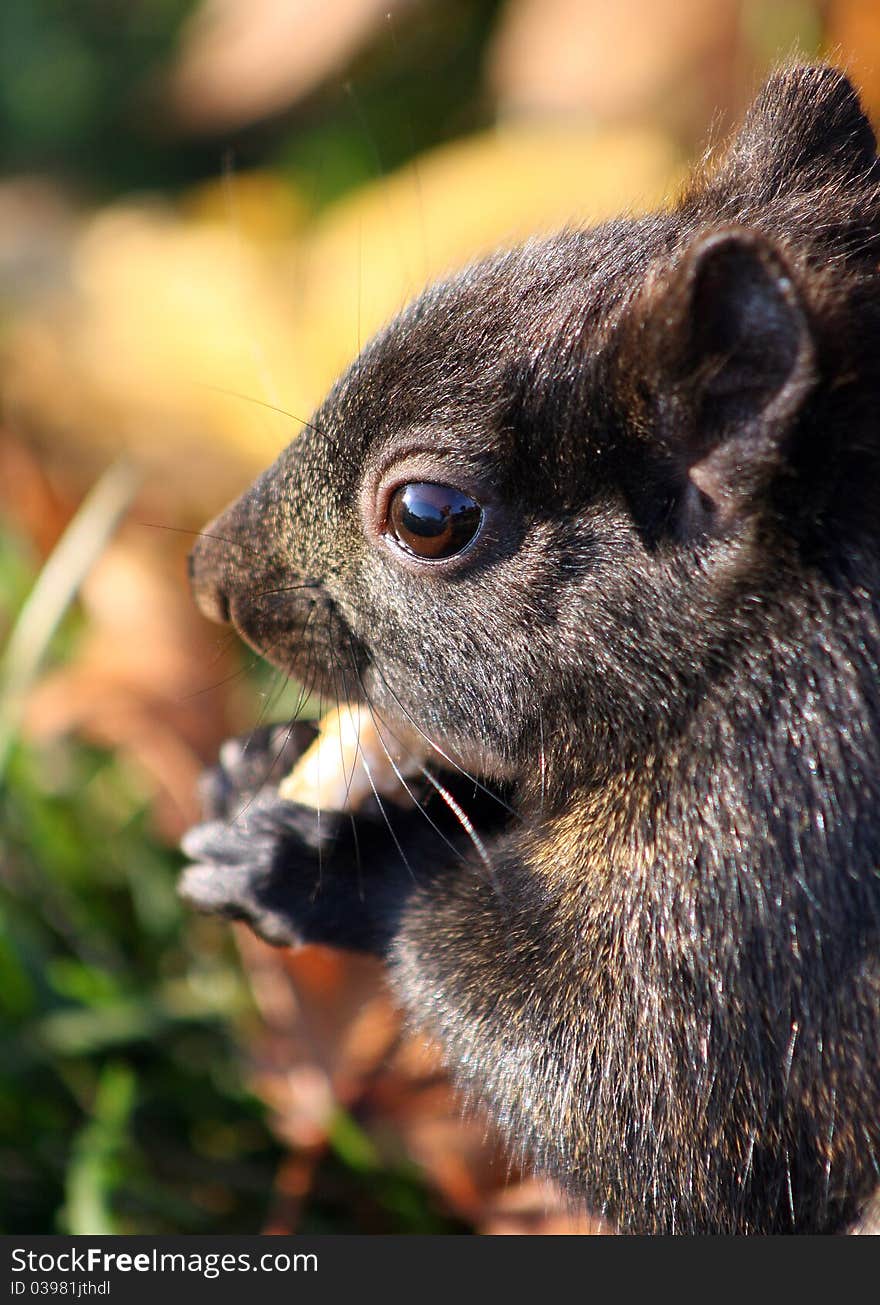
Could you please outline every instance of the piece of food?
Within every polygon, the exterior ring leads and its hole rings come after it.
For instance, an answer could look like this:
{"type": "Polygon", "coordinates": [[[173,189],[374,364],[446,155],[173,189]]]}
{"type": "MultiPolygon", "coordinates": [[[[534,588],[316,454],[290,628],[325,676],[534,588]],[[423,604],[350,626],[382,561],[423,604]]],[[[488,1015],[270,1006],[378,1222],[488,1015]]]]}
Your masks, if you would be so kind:
{"type": "Polygon", "coordinates": [[[321,718],[318,737],[279,786],[279,794],[284,799],[323,810],[354,811],[370,796],[386,797],[404,803],[411,801],[406,787],[409,779],[420,774],[427,754],[427,746],[419,737],[379,724],[368,708],[361,704],[347,703],[321,718]]]}

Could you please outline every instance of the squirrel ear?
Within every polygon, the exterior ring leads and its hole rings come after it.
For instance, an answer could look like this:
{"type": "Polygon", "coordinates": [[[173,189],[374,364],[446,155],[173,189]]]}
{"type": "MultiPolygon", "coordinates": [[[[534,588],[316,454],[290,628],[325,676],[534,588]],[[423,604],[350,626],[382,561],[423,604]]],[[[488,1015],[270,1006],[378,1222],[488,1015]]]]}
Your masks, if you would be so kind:
{"type": "Polygon", "coordinates": [[[674,270],[654,317],[657,345],[658,391],[667,386],[670,397],[664,434],[680,479],[681,529],[684,534],[730,525],[781,457],[783,440],[813,382],[814,345],[809,322],[791,274],[770,242],[754,232],[729,228],[696,240],[674,270]]]}
{"type": "Polygon", "coordinates": [[[708,186],[732,194],[748,194],[753,202],[766,202],[781,193],[796,189],[813,189],[824,182],[863,176],[877,162],[877,143],[870,123],[861,106],[857,92],[844,72],[828,65],[794,65],[774,73],[759,93],[726,155],[717,178],[708,186]]]}

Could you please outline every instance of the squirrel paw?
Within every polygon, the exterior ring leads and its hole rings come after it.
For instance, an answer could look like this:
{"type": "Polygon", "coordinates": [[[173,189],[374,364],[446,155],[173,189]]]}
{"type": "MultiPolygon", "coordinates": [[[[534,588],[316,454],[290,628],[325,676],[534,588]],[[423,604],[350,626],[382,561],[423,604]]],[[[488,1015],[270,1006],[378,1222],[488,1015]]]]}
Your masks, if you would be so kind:
{"type": "Polygon", "coordinates": [[[314,914],[315,898],[320,886],[322,853],[333,844],[339,818],[332,813],[318,813],[314,809],[285,802],[269,789],[250,799],[232,821],[212,820],[188,830],[181,843],[183,851],[194,863],[185,869],[178,888],[183,898],[200,911],[247,922],[260,935],[274,945],[290,945],[305,941],[310,917],[314,914]]]}
{"type": "Polygon", "coordinates": [[[259,791],[275,789],[315,739],[318,729],[309,721],[296,721],[289,724],[278,724],[260,727],[243,736],[225,741],[221,747],[217,765],[204,771],[199,781],[199,793],[205,821],[233,820],[259,791]]]}

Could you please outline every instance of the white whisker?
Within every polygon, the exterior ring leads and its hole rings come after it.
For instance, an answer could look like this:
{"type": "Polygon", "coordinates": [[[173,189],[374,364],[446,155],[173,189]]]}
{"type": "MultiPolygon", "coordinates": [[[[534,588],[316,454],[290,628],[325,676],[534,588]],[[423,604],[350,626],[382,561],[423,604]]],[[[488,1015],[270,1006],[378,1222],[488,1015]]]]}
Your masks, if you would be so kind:
{"type": "Polygon", "coordinates": [[[521,815],[510,806],[502,797],[480,781],[477,776],[467,770],[452,758],[429,736],[404,705],[389,683],[374,656],[371,663],[379,676],[386,690],[391,696],[407,722],[427,744],[446,764],[450,769],[454,770],[473,783],[477,789],[492,799],[515,819],[522,821],[521,815]]]}
{"type": "Polygon", "coordinates": [[[495,889],[501,896],[500,887],[491,860],[482,841],[468,817],[454,797],[432,774],[426,767],[422,767],[422,773],[453,813],[469,837],[483,864],[495,889]]]}

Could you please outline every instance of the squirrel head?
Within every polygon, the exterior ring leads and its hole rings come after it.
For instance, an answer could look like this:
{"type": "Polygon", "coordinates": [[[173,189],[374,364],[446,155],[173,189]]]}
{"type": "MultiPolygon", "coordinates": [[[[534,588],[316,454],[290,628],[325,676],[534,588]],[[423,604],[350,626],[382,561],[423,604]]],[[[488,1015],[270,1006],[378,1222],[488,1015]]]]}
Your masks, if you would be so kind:
{"type": "Polygon", "coordinates": [[[876,282],[880,181],[873,133],[847,77],[828,67],[784,69],[766,85],[721,163],[697,176],[679,203],[667,212],[560,235],[496,255],[427,290],[367,346],[302,432],[244,496],[208,526],[191,559],[195,593],[205,613],[232,623],[261,654],[311,688],[370,702],[385,721],[414,724],[450,755],[488,777],[531,782],[542,759],[559,789],[657,748],[743,641],[751,637],[795,565],[834,566],[877,517],[876,437],[870,433],[880,369],[876,282]]]}

